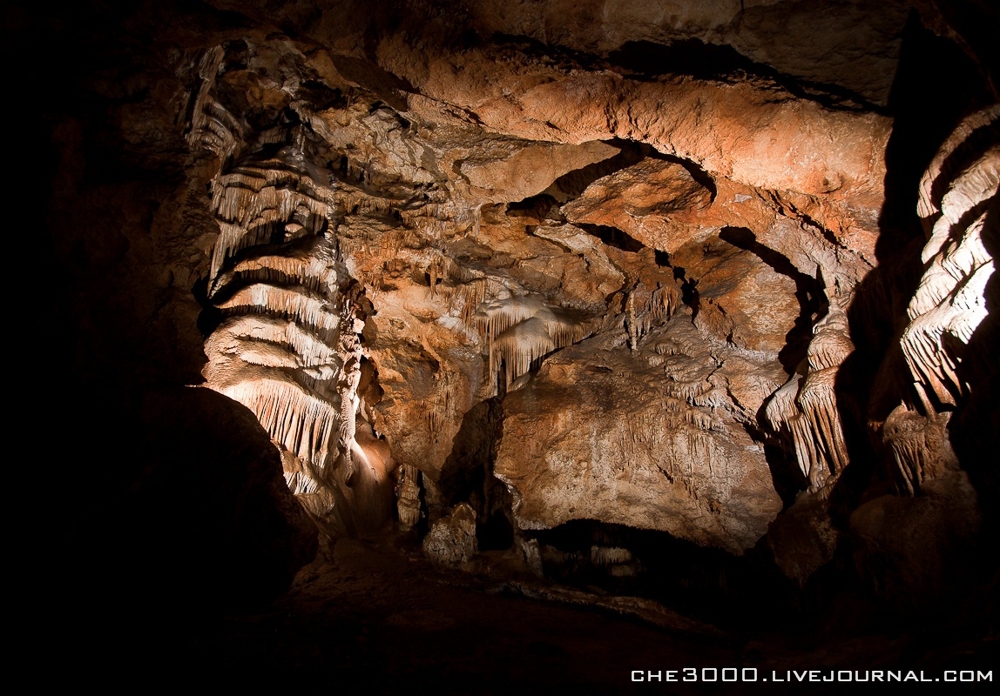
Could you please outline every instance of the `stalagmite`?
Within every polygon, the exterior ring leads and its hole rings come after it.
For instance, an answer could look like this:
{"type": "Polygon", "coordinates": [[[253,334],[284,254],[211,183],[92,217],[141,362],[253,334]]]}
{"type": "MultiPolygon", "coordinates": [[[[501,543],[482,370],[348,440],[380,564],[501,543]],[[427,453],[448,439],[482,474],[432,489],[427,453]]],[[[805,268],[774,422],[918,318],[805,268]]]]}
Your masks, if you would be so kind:
{"type": "Polygon", "coordinates": [[[946,468],[958,466],[953,454],[947,446],[946,426],[949,414],[931,417],[926,417],[911,409],[904,403],[892,411],[883,425],[883,440],[889,446],[895,467],[897,487],[901,493],[912,495],[918,493],[924,480],[937,477],[946,468]]]}
{"type": "Polygon", "coordinates": [[[399,490],[397,504],[399,522],[405,529],[417,524],[421,517],[420,491],[419,480],[420,473],[416,467],[411,465],[405,465],[401,467],[400,479],[398,486],[399,490]]]}
{"type": "Polygon", "coordinates": [[[355,472],[355,454],[360,455],[361,463],[367,463],[364,452],[360,451],[356,439],[358,414],[361,406],[361,400],[358,390],[361,378],[361,363],[364,357],[364,352],[358,334],[363,328],[364,322],[359,315],[359,308],[349,294],[343,300],[341,312],[341,323],[343,327],[339,336],[337,350],[343,365],[337,387],[340,402],[339,445],[343,457],[346,472],[345,481],[350,484],[355,472]]]}
{"type": "Polygon", "coordinates": [[[636,320],[634,301],[634,293],[629,293],[626,303],[626,326],[629,342],[629,349],[634,352],[636,350],[639,337],[639,331],[636,320]]]}

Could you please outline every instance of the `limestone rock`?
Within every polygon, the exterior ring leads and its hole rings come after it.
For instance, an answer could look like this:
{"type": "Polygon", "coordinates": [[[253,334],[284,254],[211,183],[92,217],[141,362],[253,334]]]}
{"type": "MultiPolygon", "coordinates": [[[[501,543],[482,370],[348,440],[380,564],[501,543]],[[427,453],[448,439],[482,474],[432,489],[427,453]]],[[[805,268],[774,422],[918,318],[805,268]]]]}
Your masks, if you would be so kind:
{"type": "Polygon", "coordinates": [[[970,550],[975,547],[982,522],[976,503],[976,494],[964,472],[956,472],[925,483],[921,494],[914,497],[881,496],[859,507],[850,518],[850,530],[856,544],[855,561],[864,577],[877,594],[902,611],[917,611],[928,614],[954,607],[962,600],[964,591],[977,576],[979,559],[970,550]]]}
{"type": "Polygon", "coordinates": [[[684,213],[707,207],[711,200],[711,192],[692,178],[689,172],[679,164],[663,160],[647,160],[594,181],[580,196],[563,206],[562,210],[570,222],[600,225],[621,229],[645,244],[654,248],[672,251],[701,230],[701,226],[687,224],[690,217],[684,213]]]}
{"type": "MultiPolygon", "coordinates": [[[[64,91],[27,60],[32,152],[31,200],[48,273],[38,315],[49,382],[39,393],[78,393],[93,451],[106,451],[104,414],[130,413],[152,387],[204,382],[219,393],[188,398],[215,402],[155,408],[125,450],[90,488],[128,508],[131,485],[155,499],[150,527],[172,544],[170,494],[232,511],[248,478],[273,486],[279,456],[288,489],[327,535],[364,535],[429,518],[431,554],[453,564],[474,554],[475,521],[497,522],[536,572],[543,553],[530,531],[584,519],[659,531],[739,555],[766,531],[780,569],[803,584],[836,552],[856,553],[859,568],[887,596],[930,597],[954,548],[975,548],[983,491],[997,490],[987,425],[995,423],[996,324],[997,84],[991,61],[975,58],[985,40],[959,31],[986,3],[729,0],[624,2],[545,0],[165,2],[125,9],[86,2],[71,12],[14,7],[20,53],[42,44],[62,59],[64,91]],[[966,61],[952,91],[937,70],[952,53],[966,61]],[[163,446],[148,481],[128,457],[163,446]],[[928,546],[929,583],[921,589],[921,544],[928,546]],[[979,455],[961,446],[979,437],[979,455]],[[205,464],[193,471],[166,460],[205,464]],[[900,497],[881,496],[891,481],[900,497]]],[[[288,496],[264,496],[283,510],[261,534],[267,549],[244,551],[277,591],[308,545],[276,539],[294,527],[288,496]]],[[[231,539],[212,525],[190,533],[200,550],[231,539]]],[[[595,559],[620,559],[627,544],[596,542],[595,559]]]]}
{"type": "Polygon", "coordinates": [[[436,562],[448,565],[457,565],[468,562],[474,557],[478,550],[476,534],[476,513],[467,503],[461,503],[453,509],[449,515],[435,522],[423,541],[423,550],[426,555],[436,562]]]}
{"type": "Polygon", "coordinates": [[[473,195],[480,194],[484,199],[494,201],[518,201],[540,193],[559,177],[571,171],[599,162],[616,154],[618,149],[598,141],[578,145],[566,144],[532,144],[517,150],[507,158],[499,158],[494,155],[487,159],[479,161],[468,159],[461,163],[460,170],[472,186],[473,195]]]}
{"type": "Polygon", "coordinates": [[[567,349],[546,361],[538,375],[525,387],[506,396],[504,433],[494,469],[515,495],[514,516],[520,528],[546,529],[574,519],[589,519],[669,532],[677,537],[739,553],[755,544],[782,505],[773,490],[762,448],[753,442],[736,419],[737,408],[716,373],[729,355],[727,350],[710,351],[700,347],[700,335],[683,315],[649,331],[634,356],[624,345],[624,336],[603,335],[567,349]]]}
{"type": "Polygon", "coordinates": [[[768,529],[767,540],[776,562],[786,576],[802,585],[818,570],[832,559],[843,534],[830,519],[828,496],[819,493],[803,492],[797,498],[794,504],[777,518],[768,529]]]}

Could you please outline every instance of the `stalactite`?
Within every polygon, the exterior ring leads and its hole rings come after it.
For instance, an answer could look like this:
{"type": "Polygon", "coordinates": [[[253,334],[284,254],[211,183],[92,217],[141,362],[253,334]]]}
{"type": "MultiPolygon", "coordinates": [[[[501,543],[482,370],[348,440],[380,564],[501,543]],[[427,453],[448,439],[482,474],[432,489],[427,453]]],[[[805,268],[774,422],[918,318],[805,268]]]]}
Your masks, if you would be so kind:
{"type": "Polygon", "coordinates": [[[304,256],[282,256],[272,255],[249,258],[239,262],[230,270],[219,275],[210,293],[210,297],[214,297],[219,287],[230,286],[237,280],[255,280],[270,284],[297,284],[317,293],[336,292],[339,277],[333,261],[325,258],[320,254],[304,256]]]}
{"type": "Polygon", "coordinates": [[[231,298],[219,304],[219,308],[225,310],[250,311],[281,314],[296,322],[302,323],[321,331],[331,331],[337,329],[339,322],[339,316],[330,310],[329,302],[321,296],[315,295],[304,288],[294,289],[279,287],[262,283],[254,283],[235,292],[231,298]]]}
{"type": "Polygon", "coordinates": [[[427,271],[431,295],[436,295],[438,282],[442,279],[445,269],[445,262],[443,258],[439,256],[435,256],[429,265],[427,271]]]}
{"type": "Polygon", "coordinates": [[[1000,120],[1000,103],[986,108],[964,119],[949,136],[935,155],[921,179],[917,211],[920,218],[929,219],[941,209],[934,193],[935,183],[939,178],[951,179],[954,168],[944,169],[954,152],[967,141],[978,129],[996,129],[996,125],[1000,120]]]}
{"type": "Polygon", "coordinates": [[[270,317],[241,315],[224,321],[206,342],[206,352],[211,355],[215,351],[213,344],[227,337],[258,342],[273,343],[286,346],[297,355],[299,366],[333,365],[338,363],[337,353],[317,335],[302,328],[296,324],[270,317]]]}
{"type": "Polygon", "coordinates": [[[302,218],[313,216],[320,219],[332,219],[331,194],[297,172],[245,166],[226,174],[220,174],[213,183],[211,209],[218,219],[221,233],[213,251],[209,281],[214,282],[226,261],[240,251],[270,242],[273,224],[302,224],[295,220],[296,214],[302,218]]]}
{"type": "Polygon", "coordinates": [[[836,307],[831,307],[826,316],[814,326],[814,337],[807,349],[807,358],[810,370],[821,370],[838,366],[854,351],[855,347],[849,336],[849,323],[845,312],[836,307]]]}
{"type": "Polygon", "coordinates": [[[300,458],[323,467],[330,452],[327,446],[339,420],[338,415],[329,402],[308,393],[299,385],[293,382],[275,379],[257,379],[250,382],[239,382],[217,390],[241,403],[254,412],[263,427],[285,448],[300,458]]]}
{"type": "Polygon", "coordinates": [[[898,407],[889,415],[883,427],[883,435],[885,442],[889,444],[895,465],[899,487],[912,496],[918,491],[924,478],[925,458],[927,451],[927,445],[924,431],[925,419],[915,412],[908,409],[905,404],[898,407]]]}
{"type": "Polygon", "coordinates": [[[629,292],[626,304],[626,325],[630,350],[634,352],[637,348],[639,336],[639,329],[637,325],[635,310],[634,292],[629,292]]]}
{"type": "Polygon", "coordinates": [[[220,45],[207,50],[200,58],[198,71],[201,81],[192,110],[192,118],[188,135],[188,142],[192,147],[197,146],[207,149],[222,160],[228,159],[236,153],[245,137],[245,130],[242,124],[216,101],[213,94],[216,78],[225,56],[225,51],[220,45]]]}
{"type": "Polygon", "coordinates": [[[679,292],[676,288],[669,286],[661,286],[656,289],[650,294],[650,298],[646,308],[646,311],[651,319],[657,321],[667,319],[673,316],[680,302],[680,297],[679,292]]]}
{"type": "MultiPolygon", "coordinates": [[[[507,298],[493,301],[479,308],[472,317],[475,326],[488,347],[490,372],[496,375],[502,364],[506,366],[505,386],[509,389],[514,381],[529,371],[532,363],[552,351],[579,341],[586,335],[586,327],[567,311],[547,306],[542,298],[536,295],[514,295],[507,298]]],[[[473,298],[476,293],[487,291],[478,289],[476,282],[473,290],[468,291],[473,298]]]]}
{"type": "Polygon", "coordinates": [[[614,320],[624,325],[630,351],[637,350],[639,340],[649,332],[655,324],[669,319],[674,313],[680,302],[680,296],[676,288],[668,286],[659,286],[651,292],[640,282],[625,295],[624,315],[614,320]]]}
{"type": "Polygon", "coordinates": [[[602,566],[607,566],[631,562],[634,556],[628,549],[620,547],[591,546],[590,551],[590,560],[593,565],[602,566]]]}
{"type": "Polygon", "coordinates": [[[975,214],[989,199],[996,197],[1000,180],[1000,145],[982,133],[995,135],[1000,121],[1000,107],[993,106],[971,116],[961,123],[940,149],[921,180],[918,212],[930,230],[928,241],[921,254],[927,266],[907,311],[910,322],[903,332],[901,343],[905,359],[911,373],[917,400],[927,414],[954,406],[962,395],[969,391],[970,385],[961,382],[957,372],[965,346],[987,313],[985,298],[986,285],[994,270],[994,264],[981,239],[987,213],[975,214]]]}
{"type": "Polygon", "coordinates": [[[797,402],[809,425],[810,440],[820,457],[810,463],[809,477],[813,487],[818,489],[824,485],[829,478],[836,478],[848,464],[848,456],[842,428],[836,395],[835,385],[838,367],[830,367],[811,372],[807,375],[797,398],[797,402]]]}
{"type": "Polygon", "coordinates": [[[765,408],[765,419],[772,432],[782,438],[786,447],[791,449],[795,455],[800,469],[807,478],[812,464],[812,460],[803,458],[800,454],[800,448],[794,435],[794,431],[796,427],[793,423],[796,419],[801,420],[801,415],[798,410],[796,399],[800,386],[804,379],[800,374],[794,376],[772,395],[765,408]]]}
{"type": "Polygon", "coordinates": [[[947,470],[958,468],[958,462],[948,443],[946,427],[951,413],[936,414],[932,416],[924,416],[903,402],[887,417],[882,430],[884,444],[888,445],[892,458],[892,469],[897,489],[900,493],[912,495],[919,493],[924,482],[937,477],[947,470]]]}
{"type": "Polygon", "coordinates": [[[814,336],[807,349],[807,359],[799,369],[806,374],[796,374],[772,395],[765,408],[765,421],[784,448],[793,454],[800,470],[810,483],[810,490],[818,491],[836,480],[849,462],[836,391],[836,379],[841,364],[856,349],[849,336],[848,318],[842,308],[850,301],[849,295],[832,302],[827,314],[814,327],[814,336]]]}
{"type": "Polygon", "coordinates": [[[573,317],[558,308],[543,307],[532,317],[541,321],[556,348],[565,347],[581,340],[585,334],[585,327],[573,317]]]}
{"type": "Polygon", "coordinates": [[[536,318],[530,318],[504,331],[492,342],[490,360],[490,369],[492,373],[498,372],[502,364],[505,368],[506,387],[509,387],[516,378],[529,371],[533,362],[556,349],[556,345],[548,333],[544,322],[536,318]]]}
{"type": "Polygon", "coordinates": [[[458,292],[451,294],[449,311],[455,313],[457,303],[459,314],[464,326],[471,328],[475,325],[475,318],[478,307],[485,301],[489,286],[489,280],[484,278],[465,283],[458,287],[458,292]]]}
{"type": "Polygon", "coordinates": [[[506,299],[493,302],[477,311],[474,318],[477,327],[481,333],[489,340],[495,339],[498,335],[520,322],[531,318],[545,306],[540,297],[534,295],[522,296],[515,295],[506,299]]]}

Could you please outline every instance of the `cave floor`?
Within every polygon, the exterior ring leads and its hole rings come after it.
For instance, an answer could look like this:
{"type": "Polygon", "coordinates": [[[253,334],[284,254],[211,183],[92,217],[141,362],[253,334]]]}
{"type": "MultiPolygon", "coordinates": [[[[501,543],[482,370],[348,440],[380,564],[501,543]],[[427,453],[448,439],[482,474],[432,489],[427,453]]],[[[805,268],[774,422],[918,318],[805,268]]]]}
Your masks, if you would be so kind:
{"type": "Polygon", "coordinates": [[[906,635],[837,636],[780,632],[724,631],[677,614],[654,603],[613,607],[615,599],[556,586],[523,575],[512,580],[508,557],[488,554],[473,573],[441,568],[430,563],[413,544],[401,543],[398,538],[366,541],[343,539],[321,549],[315,561],[300,571],[290,591],[264,611],[190,622],[171,645],[170,668],[177,675],[188,673],[242,682],[294,675],[295,682],[336,684],[364,689],[368,693],[392,693],[424,684],[439,693],[483,694],[548,692],[557,687],[568,687],[579,693],[610,693],[641,688],[666,693],[832,693],[845,685],[788,683],[787,670],[871,669],[927,663],[927,651],[906,635]],[[741,668],[756,668],[757,683],[633,683],[632,672],[677,670],[676,679],[682,679],[686,668],[704,669],[741,668]]]}

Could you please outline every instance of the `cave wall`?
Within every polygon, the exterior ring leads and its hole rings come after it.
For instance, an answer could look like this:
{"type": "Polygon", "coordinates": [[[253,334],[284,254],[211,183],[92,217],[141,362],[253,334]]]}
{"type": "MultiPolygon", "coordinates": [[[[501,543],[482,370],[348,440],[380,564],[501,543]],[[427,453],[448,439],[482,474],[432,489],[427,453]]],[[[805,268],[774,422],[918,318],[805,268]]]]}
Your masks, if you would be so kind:
{"type": "MultiPolygon", "coordinates": [[[[279,451],[285,481],[319,529],[331,535],[374,533],[397,520],[405,526],[434,523],[468,500],[481,526],[501,507],[525,549],[536,532],[585,519],[649,530],[740,555],[764,542],[780,569],[799,584],[845,553],[876,591],[914,607],[964,581],[993,520],[985,503],[997,496],[995,469],[986,463],[996,438],[995,369],[996,117],[995,54],[970,24],[995,21],[995,11],[977,3],[734,2],[564,3],[231,3],[219,2],[129,7],[97,4],[46,18],[15,5],[9,23],[24,44],[57,35],[68,68],[62,95],[40,90],[43,201],[50,254],[66,288],[44,304],[61,325],[59,358],[69,364],[78,441],[103,452],[102,424],[138,413],[157,389],[203,383],[250,409],[279,451]],[[922,530],[917,540],[895,538],[900,524],[922,530]]],[[[142,481],[143,464],[123,454],[101,479],[73,472],[81,488],[118,502],[132,494],[104,481],[142,481]]]]}

